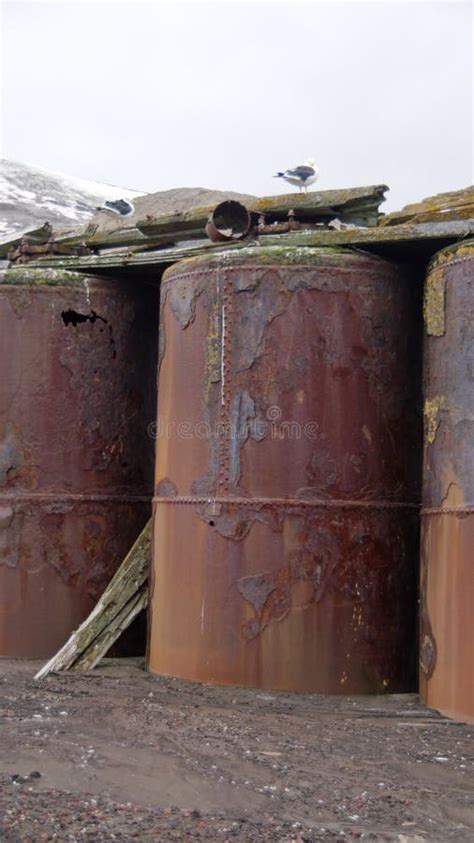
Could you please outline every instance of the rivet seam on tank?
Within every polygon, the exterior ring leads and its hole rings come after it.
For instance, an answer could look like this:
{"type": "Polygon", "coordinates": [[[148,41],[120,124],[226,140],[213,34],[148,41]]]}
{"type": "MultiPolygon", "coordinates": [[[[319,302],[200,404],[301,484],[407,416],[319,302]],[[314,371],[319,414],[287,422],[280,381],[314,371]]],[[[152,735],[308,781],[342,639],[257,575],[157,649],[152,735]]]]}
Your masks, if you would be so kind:
{"type": "Polygon", "coordinates": [[[446,515],[453,515],[460,516],[467,515],[474,512],[474,503],[469,505],[469,504],[445,506],[423,507],[420,511],[420,516],[427,516],[439,514],[446,515]]]}
{"type": "MultiPolygon", "coordinates": [[[[301,498],[267,498],[259,497],[245,498],[234,496],[213,496],[212,500],[216,505],[220,504],[251,508],[254,507],[269,506],[273,507],[277,506],[295,508],[364,509],[372,510],[387,509],[419,509],[420,504],[412,502],[376,500],[364,500],[301,498]]],[[[153,496],[153,503],[180,505],[204,505],[209,504],[211,498],[202,496],[179,496],[153,496]]]]}
{"type": "MultiPolygon", "coordinates": [[[[230,407],[232,387],[232,347],[233,325],[233,286],[224,270],[223,276],[221,316],[221,388],[220,421],[221,430],[225,432],[219,441],[219,490],[221,494],[227,494],[229,487],[229,459],[230,437],[230,407]]],[[[217,282],[217,293],[218,296],[221,282],[218,275],[217,282]]]]}

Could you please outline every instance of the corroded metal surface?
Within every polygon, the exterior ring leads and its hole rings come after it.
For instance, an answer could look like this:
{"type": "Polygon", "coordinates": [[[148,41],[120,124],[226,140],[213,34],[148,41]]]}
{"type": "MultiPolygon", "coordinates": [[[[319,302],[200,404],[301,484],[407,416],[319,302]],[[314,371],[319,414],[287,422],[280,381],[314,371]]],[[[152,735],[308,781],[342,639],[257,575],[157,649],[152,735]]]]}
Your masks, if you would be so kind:
{"type": "Polygon", "coordinates": [[[210,215],[205,228],[206,233],[210,240],[214,243],[229,241],[237,241],[244,238],[249,231],[251,224],[251,215],[245,206],[238,202],[231,200],[227,200],[217,205],[210,215]]]}
{"type": "Polygon", "coordinates": [[[420,689],[423,702],[452,717],[474,722],[474,376],[474,241],[442,251],[434,260],[429,270],[425,288],[425,315],[424,414],[425,418],[420,603],[421,624],[420,637],[420,689]]]}
{"type": "Polygon", "coordinates": [[[53,653],[90,610],[147,519],[153,478],[153,443],[146,431],[153,412],[153,351],[156,336],[157,292],[151,288],[61,272],[23,268],[0,273],[0,656],[45,657],[53,653]]]}
{"type": "Polygon", "coordinates": [[[213,259],[186,261],[167,272],[162,286],[161,347],[155,500],[154,575],[152,584],[149,670],[203,681],[299,691],[339,693],[412,689],[415,679],[417,535],[421,438],[418,370],[421,308],[419,284],[388,262],[365,255],[329,250],[262,249],[227,253],[213,259]]]}

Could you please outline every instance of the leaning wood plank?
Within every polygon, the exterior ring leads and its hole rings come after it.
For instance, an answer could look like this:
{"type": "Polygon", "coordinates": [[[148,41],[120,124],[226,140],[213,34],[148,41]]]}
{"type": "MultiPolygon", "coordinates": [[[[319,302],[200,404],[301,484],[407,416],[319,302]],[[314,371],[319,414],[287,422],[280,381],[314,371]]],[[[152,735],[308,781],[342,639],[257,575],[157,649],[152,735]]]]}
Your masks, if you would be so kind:
{"type": "Polygon", "coordinates": [[[142,609],[146,608],[148,601],[148,584],[146,581],[141,587],[137,593],[133,595],[129,601],[102,631],[93,642],[74,664],[72,669],[79,671],[85,672],[94,668],[111,647],[142,609]]]}
{"type": "MultiPolygon", "coordinates": [[[[64,645],[38,672],[34,679],[44,678],[48,673],[70,669],[107,629],[112,624],[112,634],[115,627],[121,626],[119,634],[126,626],[122,624],[128,616],[132,620],[135,615],[130,616],[130,612],[123,614],[124,607],[134,608],[130,602],[142,588],[147,581],[149,571],[150,551],[151,521],[149,521],[134,544],[90,615],[70,637],[64,645]]],[[[104,653],[116,639],[117,635],[106,648],[104,653]]]]}

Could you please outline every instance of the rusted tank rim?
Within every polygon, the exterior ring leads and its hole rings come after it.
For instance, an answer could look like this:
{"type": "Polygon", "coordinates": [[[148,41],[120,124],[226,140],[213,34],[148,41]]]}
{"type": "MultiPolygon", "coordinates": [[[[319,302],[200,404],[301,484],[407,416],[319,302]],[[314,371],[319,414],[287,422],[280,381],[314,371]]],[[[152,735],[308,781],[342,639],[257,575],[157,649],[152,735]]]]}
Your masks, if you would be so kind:
{"type": "Polygon", "coordinates": [[[29,268],[22,265],[21,267],[16,267],[0,270],[0,285],[23,286],[28,286],[39,287],[43,286],[83,288],[87,283],[104,285],[111,281],[108,279],[96,276],[62,270],[33,268],[29,268]]]}
{"type": "Polygon", "coordinates": [[[427,275],[437,266],[447,263],[451,265],[470,260],[474,257],[474,239],[470,239],[450,245],[442,249],[434,255],[428,264],[427,275]]]}
{"type": "Polygon", "coordinates": [[[446,284],[445,271],[448,267],[470,261],[474,259],[474,239],[449,246],[437,253],[432,259],[428,267],[425,285],[423,312],[426,331],[429,336],[439,337],[444,335],[446,328],[446,284]]]}
{"type": "Polygon", "coordinates": [[[271,267],[282,269],[300,265],[305,267],[312,266],[328,269],[337,268],[338,272],[367,272],[367,268],[398,271],[397,265],[379,256],[361,252],[353,252],[343,248],[317,247],[263,247],[259,246],[225,250],[213,255],[193,257],[180,261],[167,269],[163,274],[162,283],[167,283],[175,277],[185,278],[187,274],[195,276],[199,272],[208,275],[210,270],[233,268],[248,268],[254,270],[271,267]]]}

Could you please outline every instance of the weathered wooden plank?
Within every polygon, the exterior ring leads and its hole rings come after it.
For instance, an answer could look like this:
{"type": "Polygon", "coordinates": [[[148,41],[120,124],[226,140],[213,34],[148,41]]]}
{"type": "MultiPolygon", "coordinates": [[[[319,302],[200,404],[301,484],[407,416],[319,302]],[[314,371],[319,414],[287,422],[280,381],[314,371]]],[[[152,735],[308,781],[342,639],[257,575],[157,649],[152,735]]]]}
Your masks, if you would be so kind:
{"type": "Polygon", "coordinates": [[[134,619],[148,605],[148,582],[146,581],[112,619],[86,650],[82,653],[74,663],[73,670],[85,672],[94,668],[106,654],[121,635],[130,625],[134,619]]]}
{"type": "Polygon", "coordinates": [[[387,215],[379,223],[384,226],[400,225],[408,222],[415,223],[469,219],[474,218],[474,186],[470,186],[462,190],[439,194],[424,199],[420,202],[409,204],[400,210],[387,215]]]}
{"type": "Polygon", "coordinates": [[[149,572],[151,525],[151,520],[144,528],[91,613],[57,653],[48,661],[36,675],[35,679],[42,679],[49,673],[69,669],[82,659],[82,665],[88,664],[93,666],[107,651],[121,633],[136,615],[145,600],[146,585],[149,572]]]}
{"type": "MultiPolygon", "coordinates": [[[[248,210],[258,216],[263,215],[272,220],[286,220],[290,209],[294,211],[296,219],[307,220],[331,219],[337,217],[344,221],[363,225],[376,224],[378,217],[378,208],[385,198],[385,192],[389,189],[385,184],[365,187],[325,191],[315,191],[304,194],[290,194],[265,197],[248,204],[248,210]]],[[[215,207],[202,207],[186,212],[164,215],[136,222],[137,228],[149,237],[155,237],[159,235],[181,240],[202,237],[208,219],[215,207]]]]}
{"type": "Polygon", "coordinates": [[[305,220],[316,219],[323,217],[336,217],[345,222],[350,222],[360,225],[376,225],[378,218],[378,210],[380,205],[385,199],[385,194],[389,189],[387,185],[370,185],[372,186],[322,191],[312,191],[306,194],[296,194],[282,195],[262,198],[253,203],[249,210],[265,215],[278,220],[282,220],[286,218],[290,209],[294,210],[297,219],[305,220]]]}
{"type": "Polygon", "coordinates": [[[51,237],[53,230],[51,225],[47,222],[41,226],[34,229],[19,232],[15,237],[0,241],[0,257],[6,257],[10,250],[20,245],[22,241],[26,241],[32,244],[37,245],[46,244],[51,237]]]}
{"type": "Polygon", "coordinates": [[[275,245],[292,247],[305,246],[313,247],[338,246],[368,248],[376,252],[379,247],[387,254],[391,249],[396,257],[402,247],[408,245],[419,245],[434,253],[443,245],[448,245],[466,237],[474,236],[474,219],[464,221],[455,221],[400,225],[391,227],[378,227],[350,229],[337,231],[328,229],[295,232],[278,235],[267,235],[254,239],[247,239],[238,243],[215,246],[209,242],[181,247],[166,248],[154,251],[136,253],[120,251],[100,256],[71,257],[67,258],[50,256],[39,259],[30,265],[46,266],[56,268],[93,271],[148,267],[163,269],[180,260],[208,253],[212,254],[221,251],[275,245]]]}

